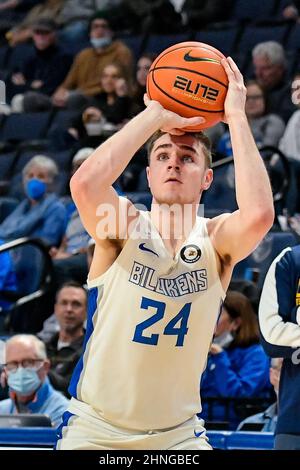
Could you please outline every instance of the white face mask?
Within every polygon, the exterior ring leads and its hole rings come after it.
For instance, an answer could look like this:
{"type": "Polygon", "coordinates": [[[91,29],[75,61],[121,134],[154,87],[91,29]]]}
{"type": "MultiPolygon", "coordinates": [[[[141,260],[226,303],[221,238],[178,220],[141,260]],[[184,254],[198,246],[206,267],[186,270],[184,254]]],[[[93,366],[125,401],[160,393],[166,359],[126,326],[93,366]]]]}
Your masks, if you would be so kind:
{"type": "Polygon", "coordinates": [[[86,123],[85,126],[86,131],[89,137],[90,136],[95,136],[100,135],[103,129],[103,124],[105,123],[101,120],[102,121],[86,123]]]}
{"type": "Polygon", "coordinates": [[[109,37],[95,38],[91,38],[90,41],[92,45],[95,49],[108,47],[112,42],[112,38],[108,36],[109,37]]]}
{"type": "Polygon", "coordinates": [[[234,338],[234,336],[229,332],[225,332],[223,333],[217,337],[215,337],[212,342],[218,345],[223,348],[225,348],[229,346],[232,342],[234,338]]]}

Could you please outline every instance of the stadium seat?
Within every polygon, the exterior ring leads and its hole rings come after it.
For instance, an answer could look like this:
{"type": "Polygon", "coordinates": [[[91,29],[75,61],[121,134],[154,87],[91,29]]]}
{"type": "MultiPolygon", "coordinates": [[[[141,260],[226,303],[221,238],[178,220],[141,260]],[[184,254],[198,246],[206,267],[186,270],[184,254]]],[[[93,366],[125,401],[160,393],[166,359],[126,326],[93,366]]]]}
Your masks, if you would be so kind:
{"type": "Polygon", "coordinates": [[[262,287],[266,274],[272,262],[281,251],[287,247],[296,245],[299,241],[296,235],[291,232],[269,232],[250,256],[236,265],[233,274],[233,279],[237,279],[237,278],[255,281],[259,289],[262,287]]]}
{"type": "Polygon", "coordinates": [[[195,36],[195,40],[206,43],[218,49],[225,55],[232,55],[235,49],[236,43],[240,28],[238,26],[232,27],[232,26],[225,29],[217,29],[205,30],[197,32],[195,36]]]}
{"type": "Polygon", "coordinates": [[[16,113],[12,113],[11,115],[7,116],[2,127],[0,131],[0,140],[12,142],[16,142],[32,140],[37,139],[42,139],[46,136],[46,132],[49,126],[51,116],[50,112],[41,112],[37,113],[24,113],[20,114],[16,113]]]}
{"type": "Polygon", "coordinates": [[[7,70],[14,72],[15,71],[19,71],[24,62],[32,53],[34,49],[33,44],[24,43],[16,46],[12,48],[8,52],[8,58],[6,66],[7,70]]]}
{"type": "Polygon", "coordinates": [[[238,47],[237,48],[238,52],[247,52],[252,50],[254,46],[261,42],[273,40],[281,43],[284,45],[290,26],[288,23],[283,25],[257,26],[249,26],[245,27],[244,31],[238,43],[238,47]]]}
{"type": "Polygon", "coordinates": [[[166,35],[150,35],[148,39],[146,44],[145,49],[148,52],[159,54],[167,48],[181,42],[189,41],[190,39],[190,33],[186,34],[166,35]]]}
{"type": "Polygon", "coordinates": [[[235,0],[231,18],[237,20],[247,20],[252,22],[258,20],[269,19],[273,14],[275,12],[277,0],[269,0],[265,1],[259,0],[235,0]]]}
{"type": "Polygon", "coordinates": [[[119,35],[118,36],[118,40],[122,41],[132,52],[134,56],[135,60],[138,60],[140,56],[143,51],[143,47],[145,40],[145,36],[143,35],[122,34],[121,34],[119,35]]]}
{"type": "Polygon", "coordinates": [[[51,121],[50,126],[47,132],[47,136],[45,137],[49,138],[53,133],[55,131],[58,129],[62,130],[67,130],[70,125],[72,121],[78,114],[78,112],[63,109],[56,111],[51,121]]]}
{"type": "Polygon", "coordinates": [[[235,196],[234,169],[233,164],[230,164],[215,168],[214,169],[214,178],[212,186],[208,190],[203,193],[202,200],[201,202],[203,203],[206,211],[211,209],[218,210],[224,210],[228,212],[232,212],[237,209],[237,205],[235,196]]]}
{"type": "Polygon", "coordinates": [[[286,49],[289,50],[296,51],[300,49],[300,24],[296,23],[295,23],[287,39],[286,44],[286,49]]]}
{"type": "Polygon", "coordinates": [[[0,152],[0,180],[6,180],[10,177],[16,157],[17,153],[16,151],[12,151],[8,152],[0,152]]]}

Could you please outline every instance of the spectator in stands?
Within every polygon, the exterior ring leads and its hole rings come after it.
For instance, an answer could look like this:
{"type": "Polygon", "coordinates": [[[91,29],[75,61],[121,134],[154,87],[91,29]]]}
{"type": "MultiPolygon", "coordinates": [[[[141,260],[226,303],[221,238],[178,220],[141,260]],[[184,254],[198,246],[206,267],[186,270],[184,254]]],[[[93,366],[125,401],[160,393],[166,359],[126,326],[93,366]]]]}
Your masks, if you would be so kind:
{"type": "Polygon", "coordinates": [[[142,54],[139,59],[137,63],[136,72],[135,82],[132,96],[131,115],[133,116],[137,114],[143,110],[145,106],[143,98],[146,91],[146,86],[147,76],[151,65],[155,58],[154,54],[145,52],[147,53],[142,54]]]}
{"type": "Polygon", "coordinates": [[[50,366],[50,362],[47,358],[45,346],[36,336],[23,334],[11,337],[6,343],[6,361],[2,375],[2,385],[8,384],[10,398],[0,401],[0,414],[32,413],[48,415],[52,421],[52,425],[56,427],[59,423],[62,415],[65,411],[68,405],[68,400],[59,392],[55,390],[51,385],[48,378],[48,374],[50,366]]]}
{"type": "Polygon", "coordinates": [[[80,43],[88,39],[88,26],[90,18],[99,10],[108,12],[110,16],[113,15],[113,8],[117,7],[120,4],[121,0],[93,0],[91,3],[91,0],[66,0],[63,8],[57,18],[58,23],[61,25],[62,29],[60,33],[60,37],[63,42],[70,42],[75,41],[80,43]]]}
{"type": "Polygon", "coordinates": [[[64,52],[57,44],[57,25],[52,19],[43,18],[38,20],[32,27],[33,34],[34,50],[29,58],[23,64],[20,71],[13,74],[7,84],[7,95],[9,99],[16,95],[18,96],[18,103],[22,97],[22,107],[19,103],[20,111],[30,112],[43,111],[52,108],[51,96],[67,74],[72,63],[72,57],[64,52]],[[22,96],[16,94],[22,92],[22,96]]]}
{"type": "MultiPolygon", "coordinates": [[[[65,282],[70,279],[78,281],[81,284],[85,283],[88,274],[87,257],[87,248],[90,237],[84,228],[75,205],[72,200],[68,208],[69,215],[71,214],[62,243],[59,248],[52,247],[50,251],[53,261],[55,282],[56,286],[60,286],[65,282]]],[[[78,151],[73,158],[71,176],[75,173],[75,172],[94,150],[93,148],[83,148],[78,151]]]]}
{"type": "Polygon", "coordinates": [[[300,211],[300,194],[299,190],[300,174],[300,109],[300,71],[297,71],[292,82],[291,91],[291,99],[295,106],[295,110],[287,123],[285,131],[279,145],[280,150],[283,152],[288,159],[291,171],[291,177],[289,193],[288,206],[289,213],[292,217],[289,218],[289,224],[298,234],[300,229],[298,215],[300,211]]]}
{"type": "MultiPolygon", "coordinates": [[[[248,430],[243,428],[249,423],[253,423],[261,425],[260,432],[270,432],[275,433],[277,421],[278,406],[277,401],[269,406],[265,411],[248,417],[243,421],[238,426],[237,430],[248,430]]],[[[270,381],[273,386],[276,397],[278,400],[279,387],[280,375],[282,363],[282,358],[274,358],[271,360],[270,371],[270,381]]]]}
{"type": "Polygon", "coordinates": [[[19,23],[6,34],[6,37],[9,43],[9,45],[13,47],[19,44],[27,41],[31,39],[32,35],[32,26],[38,19],[46,17],[55,20],[64,5],[65,0],[47,0],[43,2],[35,2],[38,3],[42,3],[37,5],[32,8],[21,23],[19,23]]]}
{"type": "Polygon", "coordinates": [[[181,18],[180,14],[176,12],[172,3],[168,0],[123,0],[118,8],[119,12],[119,22],[122,28],[128,30],[132,33],[136,34],[148,32],[157,33],[177,33],[181,28],[181,18]]]}
{"type": "Polygon", "coordinates": [[[298,0],[294,0],[285,6],[282,12],[283,19],[284,18],[289,20],[293,20],[299,22],[300,12],[300,1],[298,0]]]}
{"type": "Polygon", "coordinates": [[[291,98],[296,108],[295,112],[293,113],[288,122],[284,133],[282,138],[280,142],[280,148],[285,154],[289,158],[300,161],[300,131],[299,133],[300,125],[300,71],[296,72],[296,73],[292,82],[291,91],[291,98]]]}
{"type": "Polygon", "coordinates": [[[26,197],[16,208],[0,225],[0,237],[7,241],[22,237],[36,237],[40,238],[50,247],[59,245],[65,230],[66,218],[66,212],[65,208],[56,195],[52,192],[54,180],[58,173],[57,167],[53,159],[39,155],[32,158],[25,166],[23,170],[23,181],[26,197]]]}
{"type": "Polygon", "coordinates": [[[256,80],[266,93],[268,112],[280,115],[286,123],[292,113],[294,108],[290,98],[290,85],[287,73],[287,62],[284,50],[282,45],[275,41],[268,41],[257,44],[253,49],[252,55],[255,77],[256,80]]]}
{"type": "Polygon", "coordinates": [[[126,75],[119,64],[116,63],[106,64],[101,73],[100,78],[101,92],[89,100],[89,105],[83,110],[82,115],[74,119],[68,132],[77,140],[79,140],[81,146],[98,146],[108,135],[102,135],[102,131],[110,130],[115,131],[130,117],[131,100],[129,96],[129,84],[126,79],[126,75]]]}
{"type": "Polygon", "coordinates": [[[132,71],[133,59],[131,51],[120,41],[113,39],[113,32],[109,17],[105,12],[99,12],[91,19],[90,26],[90,39],[92,47],[85,49],[77,54],[71,69],[66,78],[53,95],[53,103],[57,106],[66,106],[78,108],[80,106],[84,106],[87,102],[87,97],[94,96],[100,93],[102,89],[99,79],[104,67],[108,64],[115,62],[120,63],[129,77],[132,71]]]}
{"type": "Polygon", "coordinates": [[[215,22],[225,21],[229,18],[232,9],[233,1],[231,0],[224,0],[220,2],[219,0],[185,0],[183,4],[181,12],[183,20],[183,24],[185,25],[190,29],[198,30],[205,28],[207,24],[215,22]]]}
{"type": "Polygon", "coordinates": [[[51,383],[55,389],[60,391],[68,396],[67,391],[70,379],[74,369],[82,353],[84,334],[85,333],[84,326],[86,318],[87,300],[87,291],[79,284],[71,281],[63,284],[57,293],[54,313],[60,330],[52,336],[46,343],[47,354],[51,362],[51,366],[48,374],[51,383]]]}
{"type": "MultiPolygon", "coordinates": [[[[267,111],[267,107],[264,90],[258,82],[254,81],[249,81],[246,85],[247,89],[247,93],[245,109],[251,129],[257,145],[262,146],[269,145],[277,147],[280,139],[284,133],[285,125],[284,121],[278,115],[269,113],[267,111]]],[[[218,144],[217,150],[224,155],[232,155],[232,150],[229,133],[227,131],[221,138],[218,144]]]]}
{"type": "Polygon", "coordinates": [[[299,360],[300,356],[300,317],[299,313],[300,297],[299,293],[300,279],[300,244],[291,248],[286,248],[275,258],[268,271],[263,288],[259,308],[259,320],[263,346],[267,354],[273,358],[283,357],[283,361],[280,382],[279,395],[278,418],[275,436],[275,449],[282,450],[300,450],[300,408],[299,404],[300,380],[299,360]]]}
{"type": "MultiPolygon", "coordinates": [[[[234,399],[265,397],[269,396],[270,388],[268,375],[269,361],[259,342],[258,322],[249,300],[243,294],[233,291],[228,291],[216,329],[205,372],[202,377],[201,388],[201,397],[203,405],[203,409],[200,416],[207,420],[209,410],[206,398],[223,398],[233,399],[229,404],[228,413],[230,427],[235,428],[240,420],[234,408],[234,399]]],[[[211,409],[212,421],[227,421],[227,410],[224,404],[216,400],[211,409]]]]}

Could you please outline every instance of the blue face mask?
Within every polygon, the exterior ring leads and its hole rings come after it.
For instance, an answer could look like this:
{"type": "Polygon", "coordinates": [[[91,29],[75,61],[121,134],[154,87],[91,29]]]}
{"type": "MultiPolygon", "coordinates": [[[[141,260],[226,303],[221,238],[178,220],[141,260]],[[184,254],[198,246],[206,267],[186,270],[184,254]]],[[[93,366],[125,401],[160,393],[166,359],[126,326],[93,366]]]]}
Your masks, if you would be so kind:
{"type": "Polygon", "coordinates": [[[100,48],[108,47],[111,43],[112,42],[112,38],[110,37],[103,37],[101,38],[91,38],[90,41],[92,45],[95,49],[100,48]]]}
{"type": "Polygon", "coordinates": [[[36,370],[32,368],[27,368],[20,367],[14,372],[9,372],[7,382],[11,390],[15,391],[17,394],[26,396],[31,394],[35,392],[41,384],[41,380],[38,375],[36,370]]]}
{"type": "Polygon", "coordinates": [[[47,187],[46,183],[38,179],[34,178],[27,181],[25,189],[27,195],[30,199],[37,200],[41,199],[44,195],[46,191],[47,187]]]}

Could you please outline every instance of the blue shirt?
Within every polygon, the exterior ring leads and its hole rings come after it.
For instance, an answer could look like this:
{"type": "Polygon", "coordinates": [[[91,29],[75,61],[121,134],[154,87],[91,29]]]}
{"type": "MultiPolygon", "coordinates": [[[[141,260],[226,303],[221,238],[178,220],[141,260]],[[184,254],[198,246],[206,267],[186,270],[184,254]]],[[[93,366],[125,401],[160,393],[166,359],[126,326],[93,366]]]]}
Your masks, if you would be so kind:
{"type": "Polygon", "coordinates": [[[0,237],[7,241],[23,237],[34,237],[43,239],[44,242],[50,246],[59,246],[61,240],[66,228],[66,209],[62,203],[55,194],[47,194],[43,199],[33,206],[28,199],[23,200],[7,218],[0,225],[0,237]]]}
{"type": "MultiPolygon", "coordinates": [[[[213,355],[209,355],[206,369],[202,376],[201,385],[201,398],[211,397],[230,398],[240,398],[269,397],[271,388],[269,380],[269,360],[260,344],[254,344],[247,347],[230,347],[218,354],[213,355]]],[[[230,421],[230,428],[235,429],[240,420],[235,411],[233,406],[230,406],[227,417],[226,406],[219,401],[212,408],[212,419],[215,421],[230,421]]],[[[209,409],[207,403],[203,403],[203,408],[200,417],[207,420],[209,409]]]]}
{"type": "MultiPolygon", "coordinates": [[[[53,426],[56,427],[60,424],[62,415],[68,407],[69,401],[63,394],[55,390],[50,383],[48,378],[46,378],[37,392],[34,400],[25,405],[28,410],[28,413],[37,414],[44,414],[50,417],[53,426]]],[[[18,412],[14,401],[11,398],[0,401],[0,414],[17,414],[18,412]]]]}

